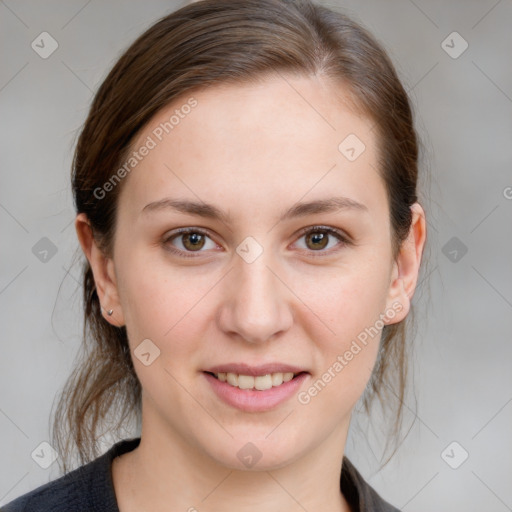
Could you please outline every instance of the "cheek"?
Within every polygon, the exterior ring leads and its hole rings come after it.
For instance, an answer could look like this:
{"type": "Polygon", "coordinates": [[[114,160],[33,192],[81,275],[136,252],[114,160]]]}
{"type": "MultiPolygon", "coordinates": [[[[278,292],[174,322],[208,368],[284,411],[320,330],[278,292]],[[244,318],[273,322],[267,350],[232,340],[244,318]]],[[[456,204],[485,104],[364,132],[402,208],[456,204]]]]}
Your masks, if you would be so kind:
{"type": "Polygon", "coordinates": [[[383,324],[381,315],[385,312],[387,292],[387,278],[386,269],[372,262],[346,272],[339,271],[337,278],[316,280],[316,284],[302,280],[304,288],[297,293],[308,298],[305,302],[312,312],[310,321],[304,322],[310,329],[306,336],[315,342],[317,350],[319,374],[315,375],[311,398],[321,391],[323,398],[316,403],[321,408],[322,404],[328,403],[337,408],[341,416],[356,403],[365,388],[370,377],[377,357],[383,324]]]}
{"type": "Polygon", "coordinates": [[[372,261],[368,261],[342,268],[336,269],[328,274],[318,274],[299,278],[295,283],[294,289],[299,297],[304,297],[304,303],[317,318],[316,322],[307,322],[316,332],[314,339],[326,344],[326,348],[343,348],[344,343],[357,336],[362,330],[372,325],[379,319],[379,315],[384,312],[388,290],[388,269],[372,261]]]}
{"type": "Polygon", "coordinates": [[[124,260],[119,271],[120,294],[130,348],[136,374],[147,396],[153,400],[165,403],[173,403],[176,408],[186,408],[188,397],[179,384],[189,378],[190,369],[198,365],[199,343],[203,338],[200,334],[204,320],[204,310],[201,306],[201,300],[212,286],[209,278],[190,279],[186,273],[172,270],[146,258],[143,265],[135,256],[124,260]],[[149,360],[144,361],[142,353],[150,352],[149,360]]]}
{"type": "Polygon", "coordinates": [[[129,339],[133,349],[144,339],[149,338],[158,346],[164,355],[164,349],[172,340],[173,352],[178,352],[188,346],[191,351],[190,340],[194,338],[194,326],[199,325],[189,320],[194,317],[196,304],[205,296],[212,285],[208,277],[203,278],[197,277],[191,279],[189,273],[173,269],[169,266],[164,267],[156,262],[152,262],[146,257],[143,263],[134,256],[123,261],[120,267],[119,276],[119,292],[129,339]]]}

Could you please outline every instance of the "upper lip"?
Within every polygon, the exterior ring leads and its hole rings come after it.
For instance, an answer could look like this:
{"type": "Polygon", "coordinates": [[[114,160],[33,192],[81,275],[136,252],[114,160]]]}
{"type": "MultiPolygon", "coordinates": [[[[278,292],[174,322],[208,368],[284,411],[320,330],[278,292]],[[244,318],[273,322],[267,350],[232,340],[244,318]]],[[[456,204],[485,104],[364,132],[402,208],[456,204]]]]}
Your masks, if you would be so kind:
{"type": "Polygon", "coordinates": [[[276,373],[292,373],[296,374],[307,371],[297,366],[290,365],[277,362],[251,366],[244,363],[231,363],[218,365],[211,367],[204,371],[217,374],[220,373],[229,373],[253,376],[258,376],[276,373]]]}

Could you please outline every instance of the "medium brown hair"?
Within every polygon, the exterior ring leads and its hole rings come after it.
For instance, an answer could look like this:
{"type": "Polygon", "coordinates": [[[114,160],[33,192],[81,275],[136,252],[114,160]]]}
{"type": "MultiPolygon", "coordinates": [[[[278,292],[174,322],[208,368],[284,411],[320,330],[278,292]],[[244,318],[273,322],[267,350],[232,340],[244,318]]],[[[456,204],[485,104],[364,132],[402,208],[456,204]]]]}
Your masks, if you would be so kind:
{"type": "MultiPolygon", "coordinates": [[[[76,212],[87,214],[96,242],[106,255],[110,257],[116,222],[116,209],[122,182],[110,190],[106,198],[98,199],[94,192],[111,178],[124,162],[136,137],[158,111],[185,94],[221,83],[242,84],[282,72],[306,77],[315,75],[331,79],[350,95],[358,111],[374,122],[379,148],[379,171],[386,189],[389,206],[393,255],[395,259],[411,227],[412,215],[410,206],[417,201],[418,146],[409,99],[386,52],[366,30],[345,15],[307,1],[251,0],[204,0],[187,5],[156,22],[123,53],[97,91],[77,142],[72,167],[72,186],[76,212]]],[[[134,370],[125,327],[114,327],[103,318],[90,264],[85,259],[83,266],[84,327],[82,353],[60,396],[54,418],[52,435],[64,472],[68,470],[71,448],[77,449],[82,465],[98,456],[98,438],[107,431],[117,433],[131,418],[141,422],[141,386],[134,370]]],[[[375,395],[388,410],[391,402],[397,404],[394,425],[395,433],[400,425],[407,373],[406,354],[406,319],[409,324],[412,311],[401,323],[384,326],[377,363],[362,399],[366,412],[375,395]]]]}

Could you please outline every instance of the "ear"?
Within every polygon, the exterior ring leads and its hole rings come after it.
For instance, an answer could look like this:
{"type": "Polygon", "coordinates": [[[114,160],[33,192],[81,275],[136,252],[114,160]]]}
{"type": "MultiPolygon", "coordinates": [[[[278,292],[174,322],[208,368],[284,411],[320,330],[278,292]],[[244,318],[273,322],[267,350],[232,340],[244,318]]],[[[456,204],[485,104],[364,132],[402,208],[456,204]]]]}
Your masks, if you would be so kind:
{"type": "Polygon", "coordinates": [[[415,203],[411,206],[412,214],[412,224],[407,238],[403,242],[396,260],[393,265],[390,282],[390,286],[386,304],[387,319],[386,324],[398,323],[406,317],[410,310],[411,301],[416,287],[424,247],[426,239],[426,223],[424,210],[419,203],[415,203]]]}
{"type": "Polygon", "coordinates": [[[84,213],[79,213],[75,220],[75,227],[80,244],[84,253],[88,260],[92,270],[97,292],[100,302],[103,315],[108,322],[117,327],[124,325],[124,318],[119,298],[117,283],[113,259],[107,258],[99,248],[94,238],[90,224],[90,222],[84,213]],[[112,316],[107,314],[107,310],[113,310],[112,316]]]}

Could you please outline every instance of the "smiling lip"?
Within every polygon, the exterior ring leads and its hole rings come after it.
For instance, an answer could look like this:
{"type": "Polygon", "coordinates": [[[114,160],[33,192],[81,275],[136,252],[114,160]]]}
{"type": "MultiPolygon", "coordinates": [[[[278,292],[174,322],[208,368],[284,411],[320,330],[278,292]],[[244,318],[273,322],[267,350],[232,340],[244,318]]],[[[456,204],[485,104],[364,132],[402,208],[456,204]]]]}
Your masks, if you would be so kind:
{"type": "Polygon", "coordinates": [[[310,376],[309,372],[297,367],[278,363],[274,363],[257,366],[251,366],[241,363],[239,364],[228,364],[215,366],[202,372],[204,376],[218,398],[230,406],[246,412],[262,412],[275,408],[296,394],[303,383],[310,376]],[[294,378],[275,387],[265,390],[241,389],[218,379],[212,374],[231,373],[255,376],[265,375],[275,373],[291,373],[295,374],[294,378]]]}
{"type": "Polygon", "coordinates": [[[258,376],[276,373],[292,373],[297,374],[308,371],[302,368],[281,363],[271,363],[255,366],[250,366],[244,363],[230,363],[214,366],[203,371],[217,374],[220,373],[230,373],[253,376],[258,376]]]}

